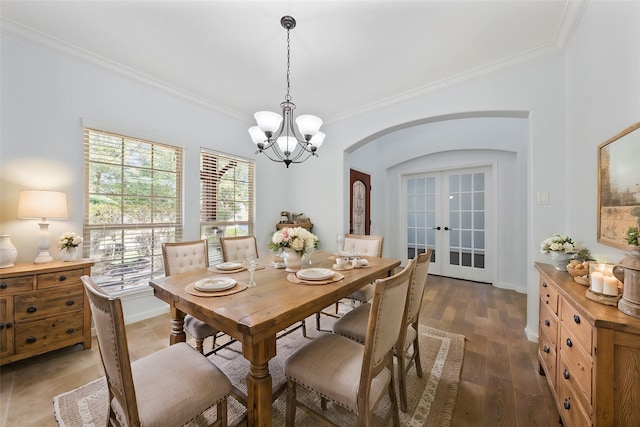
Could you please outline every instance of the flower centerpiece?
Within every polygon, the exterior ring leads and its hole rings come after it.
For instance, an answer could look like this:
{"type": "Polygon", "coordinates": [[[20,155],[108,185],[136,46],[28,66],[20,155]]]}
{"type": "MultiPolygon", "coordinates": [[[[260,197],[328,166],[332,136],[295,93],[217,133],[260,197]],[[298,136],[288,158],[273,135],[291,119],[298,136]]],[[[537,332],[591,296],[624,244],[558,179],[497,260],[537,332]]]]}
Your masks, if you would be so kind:
{"type": "Polygon", "coordinates": [[[63,260],[68,261],[74,260],[76,256],[77,247],[83,242],[83,238],[78,235],[74,232],[64,232],[61,236],[58,242],[58,246],[61,250],[63,260]]]}
{"type": "Polygon", "coordinates": [[[306,229],[301,227],[292,228],[286,227],[277,231],[273,234],[271,242],[269,242],[269,248],[275,251],[282,252],[284,257],[285,263],[288,271],[297,271],[301,266],[302,256],[317,247],[318,243],[318,237],[306,229]]]}
{"type": "Polygon", "coordinates": [[[540,246],[540,252],[544,254],[550,254],[556,269],[562,271],[566,271],[566,266],[570,257],[578,251],[577,247],[573,239],[565,235],[557,233],[542,242],[540,246]]]}

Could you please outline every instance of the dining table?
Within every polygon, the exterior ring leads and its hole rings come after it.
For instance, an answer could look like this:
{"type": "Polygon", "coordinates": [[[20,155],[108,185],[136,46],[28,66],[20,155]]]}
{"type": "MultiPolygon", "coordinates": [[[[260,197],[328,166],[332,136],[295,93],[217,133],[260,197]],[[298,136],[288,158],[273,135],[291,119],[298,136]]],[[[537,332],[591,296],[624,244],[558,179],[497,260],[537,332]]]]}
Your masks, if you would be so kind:
{"type": "Polygon", "coordinates": [[[246,421],[249,426],[272,426],[272,404],[274,397],[268,363],[277,353],[276,337],[280,332],[339,301],[364,286],[380,278],[392,275],[400,264],[398,259],[372,257],[360,257],[368,261],[368,267],[336,270],[335,255],[327,251],[317,250],[312,253],[309,268],[335,270],[330,280],[317,280],[302,281],[298,279],[295,272],[289,272],[272,262],[260,264],[254,275],[255,287],[245,287],[249,282],[249,272],[242,268],[238,271],[226,274],[216,270],[215,266],[150,280],[150,284],[156,297],[169,304],[171,320],[170,344],[187,341],[183,326],[185,314],[189,314],[203,321],[241,343],[243,357],[249,362],[250,368],[246,380],[246,421]],[[220,296],[211,295],[201,296],[192,291],[194,283],[211,277],[228,277],[237,281],[239,292],[220,292],[220,296]]]}

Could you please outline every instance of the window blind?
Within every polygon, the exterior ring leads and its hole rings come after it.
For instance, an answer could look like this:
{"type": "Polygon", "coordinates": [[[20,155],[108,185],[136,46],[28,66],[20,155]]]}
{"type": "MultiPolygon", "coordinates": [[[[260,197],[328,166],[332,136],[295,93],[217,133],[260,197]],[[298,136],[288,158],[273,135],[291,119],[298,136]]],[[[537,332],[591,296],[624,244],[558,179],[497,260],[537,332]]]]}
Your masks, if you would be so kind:
{"type": "Polygon", "coordinates": [[[208,239],[209,245],[209,257],[211,265],[221,260],[221,253],[218,239],[223,236],[240,236],[253,234],[254,220],[254,162],[202,148],[200,154],[200,218],[202,238],[208,239]]]}
{"type": "Polygon", "coordinates": [[[84,156],[85,178],[84,255],[96,261],[91,273],[98,284],[111,290],[119,290],[147,284],[150,278],[164,276],[161,252],[161,243],[171,241],[180,241],[182,237],[182,179],[183,157],[182,148],[95,129],[84,128],[84,156]]]}

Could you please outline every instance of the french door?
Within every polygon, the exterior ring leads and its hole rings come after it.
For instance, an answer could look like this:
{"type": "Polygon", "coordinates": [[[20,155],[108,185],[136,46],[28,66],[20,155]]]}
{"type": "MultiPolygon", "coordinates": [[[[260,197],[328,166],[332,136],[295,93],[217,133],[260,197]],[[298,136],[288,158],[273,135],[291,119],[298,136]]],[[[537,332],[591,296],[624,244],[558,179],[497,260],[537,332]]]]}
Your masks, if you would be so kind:
{"type": "Polygon", "coordinates": [[[403,196],[406,202],[403,217],[403,233],[406,237],[406,255],[408,259],[431,248],[433,252],[429,273],[450,277],[483,282],[492,282],[491,264],[492,256],[490,238],[491,176],[491,167],[478,167],[407,175],[403,177],[403,196]]]}

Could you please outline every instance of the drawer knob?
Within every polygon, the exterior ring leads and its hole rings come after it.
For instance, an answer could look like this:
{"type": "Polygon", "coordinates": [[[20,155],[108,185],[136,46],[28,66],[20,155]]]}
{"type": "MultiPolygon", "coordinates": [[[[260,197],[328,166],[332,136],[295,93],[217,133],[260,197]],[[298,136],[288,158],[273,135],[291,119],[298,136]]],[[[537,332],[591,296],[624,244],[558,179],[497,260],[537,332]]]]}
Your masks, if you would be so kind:
{"type": "Polygon", "coordinates": [[[68,278],[64,275],[60,275],[59,277],[59,281],[61,282],[66,280],[68,278]]]}
{"type": "Polygon", "coordinates": [[[565,369],[563,372],[563,376],[567,381],[570,377],[570,375],[568,371],[568,370],[565,369]]]}
{"type": "Polygon", "coordinates": [[[542,286],[545,288],[549,285],[546,284],[546,282],[543,282],[542,286]]]}
{"type": "Polygon", "coordinates": [[[38,309],[34,306],[30,306],[25,310],[29,313],[35,313],[37,310],[38,309]]]}
{"type": "Polygon", "coordinates": [[[575,314],[573,315],[573,319],[576,324],[580,324],[580,319],[579,315],[575,314]]]}
{"type": "Polygon", "coordinates": [[[68,306],[71,306],[75,304],[75,301],[73,300],[67,300],[65,304],[68,306]]]}
{"type": "Polygon", "coordinates": [[[30,337],[27,337],[25,341],[27,342],[25,343],[31,344],[36,342],[37,341],[36,337],[32,336],[28,336],[30,337]]]}
{"type": "Polygon", "coordinates": [[[0,289],[7,289],[8,287],[7,283],[3,282],[1,283],[0,284],[0,289]]]}
{"type": "Polygon", "coordinates": [[[548,353],[546,354],[550,353],[550,349],[549,347],[545,345],[543,349],[543,352],[548,353]]]}
{"type": "Polygon", "coordinates": [[[567,338],[566,341],[566,343],[568,347],[572,347],[573,343],[572,345],[572,342],[570,338],[567,338]]]}
{"type": "Polygon", "coordinates": [[[571,406],[569,401],[567,400],[569,399],[565,399],[564,402],[564,409],[569,410],[571,409],[571,406]]]}
{"type": "Polygon", "coordinates": [[[550,322],[549,319],[545,319],[544,321],[544,325],[546,326],[550,326],[550,322]]]}
{"type": "Polygon", "coordinates": [[[75,329],[73,328],[68,328],[66,331],[67,334],[73,334],[75,331],[75,329]]]}

